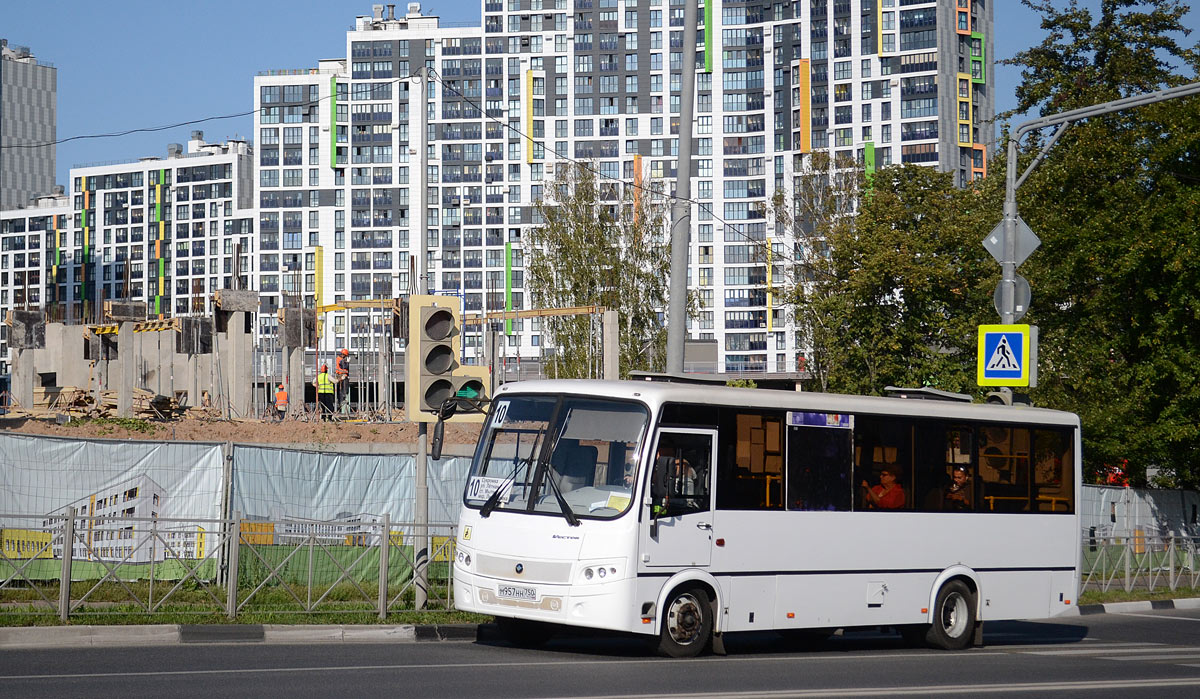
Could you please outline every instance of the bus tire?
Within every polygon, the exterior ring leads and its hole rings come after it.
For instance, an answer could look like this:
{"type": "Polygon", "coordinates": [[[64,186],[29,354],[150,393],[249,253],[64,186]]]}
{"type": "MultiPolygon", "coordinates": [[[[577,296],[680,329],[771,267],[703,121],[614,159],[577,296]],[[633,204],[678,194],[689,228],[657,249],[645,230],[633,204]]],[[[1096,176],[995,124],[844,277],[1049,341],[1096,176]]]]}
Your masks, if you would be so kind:
{"type": "Polygon", "coordinates": [[[948,650],[960,650],[966,648],[972,641],[975,625],[975,598],[967,585],[960,580],[951,580],[940,588],[935,602],[933,622],[930,626],[925,639],[933,647],[948,650]]]}
{"type": "Polygon", "coordinates": [[[699,586],[682,587],[673,593],[666,605],[657,650],[662,655],[675,658],[694,657],[702,653],[708,646],[711,640],[713,624],[712,605],[706,592],[699,586]]]}
{"type": "Polygon", "coordinates": [[[553,635],[555,630],[552,625],[542,622],[504,617],[496,617],[495,621],[502,636],[512,645],[523,648],[537,648],[548,642],[553,635]]]}

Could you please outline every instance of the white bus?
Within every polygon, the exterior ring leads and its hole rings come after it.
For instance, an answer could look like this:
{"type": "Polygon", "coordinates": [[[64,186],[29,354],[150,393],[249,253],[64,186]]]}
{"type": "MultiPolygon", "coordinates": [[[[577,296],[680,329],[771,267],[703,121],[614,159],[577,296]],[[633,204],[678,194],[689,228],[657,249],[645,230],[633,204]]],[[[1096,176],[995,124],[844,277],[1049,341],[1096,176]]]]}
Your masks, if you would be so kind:
{"type": "Polygon", "coordinates": [[[493,615],[512,641],[528,645],[545,639],[557,624],[656,636],[659,652],[678,657],[723,650],[722,634],[759,629],[808,634],[857,627],[893,627],[910,640],[952,650],[981,642],[983,620],[1045,618],[1067,613],[1075,602],[1079,581],[1080,426],[1076,415],[1044,409],[948,401],[865,397],[659,382],[558,380],[510,383],[497,390],[467,477],[454,565],[454,599],[458,609],[493,615]]]}

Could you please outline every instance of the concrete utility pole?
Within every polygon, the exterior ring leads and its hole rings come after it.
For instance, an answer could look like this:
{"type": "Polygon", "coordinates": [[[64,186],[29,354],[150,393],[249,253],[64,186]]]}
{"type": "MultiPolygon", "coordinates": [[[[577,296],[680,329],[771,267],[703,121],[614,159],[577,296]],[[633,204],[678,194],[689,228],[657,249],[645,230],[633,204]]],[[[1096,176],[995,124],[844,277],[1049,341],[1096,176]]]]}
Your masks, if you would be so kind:
{"type": "Polygon", "coordinates": [[[1023,122],[1009,134],[1007,157],[1006,194],[1003,212],[1002,239],[993,254],[998,256],[1002,269],[1002,275],[998,311],[1003,324],[1013,324],[1017,318],[1017,298],[1018,280],[1016,268],[1037,244],[1036,236],[1030,237],[1033,233],[1021,234],[1029,229],[1021,230],[1015,192],[1042,161],[1071,123],[1080,120],[1177,98],[1200,94],[1200,81],[1181,86],[1103,103],[1023,122]],[[1059,127],[1021,176],[1016,177],[1018,143],[1027,134],[1051,126],[1059,127]]]}
{"type": "Polygon", "coordinates": [[[671,209],[671,264],[667,322],[667,345],[666,372],[672,374],[682,374],[684,367],[684,348],[686,332],[686,307],[688,260],[690,244],[691,211],[692,131],[695,89],[696,35],[697,13],[696,0],[685,0],[681,81],[681,102],[676,187],[671,209]]]}
{"type": "MultiPolygon", "coordinates": [[[[410,92],[409,111],[410,143],[414,143],[415,159],[409,158],[416,173],[410,173],[410,179],[416,184],[410,226],[418,238],[418,249],[416,289],[418,294],[427,294],[429,289],[427,253],[427,146],[429,85],[430,75],[428,68],[422,66],[415,71],[412,80],[418,86],[418,98],[414,107],[410,92]]],[[[428,435],[426,422],[419,422],[415,462],[414,543],[414,607],[421,610],[427,605],[429,532],[428,525],[428,489],[427,480],[428,458],[428,435]]],[[[412,362],[411,344],[406,349],[406,361],[412,362]]]]}

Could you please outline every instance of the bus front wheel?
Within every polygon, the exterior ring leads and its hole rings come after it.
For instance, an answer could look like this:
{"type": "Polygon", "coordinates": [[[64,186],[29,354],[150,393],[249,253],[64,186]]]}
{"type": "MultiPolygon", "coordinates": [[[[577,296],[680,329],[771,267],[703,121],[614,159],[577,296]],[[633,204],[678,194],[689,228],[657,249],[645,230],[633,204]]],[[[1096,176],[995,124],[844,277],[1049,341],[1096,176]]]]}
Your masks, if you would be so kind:
{"type": "Polygon", "coordinates": [[[976,607],[973,592],[960,580],[952,580],[944,585],[939,591],[935,603],[933,624],[929,627],[926,639],[931,646],[947,650],[961,650],[970,644],[974,632],[976,607]]]}
{"type": "Polygon", "coordinates": [[[658,647],[658,651],[663,655],[676,658],[697,656],[707,647],[711,639],[713,626],[712,605],[706,592],[701,587],[686,587],[674,592],[666,605],[658,647]]]}

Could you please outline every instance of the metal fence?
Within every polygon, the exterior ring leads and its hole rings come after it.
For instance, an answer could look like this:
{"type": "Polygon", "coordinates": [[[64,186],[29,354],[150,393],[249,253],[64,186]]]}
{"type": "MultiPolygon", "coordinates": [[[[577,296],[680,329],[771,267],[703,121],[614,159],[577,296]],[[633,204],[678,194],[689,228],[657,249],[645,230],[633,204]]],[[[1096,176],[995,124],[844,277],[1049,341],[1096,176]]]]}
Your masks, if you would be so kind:
{"type": "Polygon", "coordinates": [[[61,620],[98,620],[116,615],[164,615],[237,618],[322,613],[354,614],[385,619],[390,612],[413,610],[452,610],[452,568],[456,525],[392,522],[386,514],[377,521],[251,520],[208,520],[131,517],[121,518],[85,516],[70,512],[48,517],[1,515],[9,522],[24,525],[5,529],[0,554],[0,617],[57,617],[61,620]]]}
{"type": "Polygon", "coordinates": [[[1200,559],[1197,555],[1200,538],[1165,535],[1138,534],[1128,537],[1093,537],[1085,535],[1083,551],[1080,592],[1094,591],[1105,592],[1116,590],[1130,592],[1136,589],[1150,591],[1166,590],[1173,591],[1183,588],[1195,588],[1200,581],[1200,573],[1197,569],[1200,559]]]}

